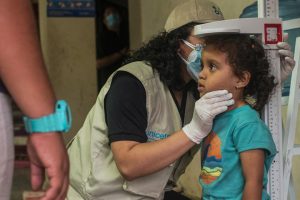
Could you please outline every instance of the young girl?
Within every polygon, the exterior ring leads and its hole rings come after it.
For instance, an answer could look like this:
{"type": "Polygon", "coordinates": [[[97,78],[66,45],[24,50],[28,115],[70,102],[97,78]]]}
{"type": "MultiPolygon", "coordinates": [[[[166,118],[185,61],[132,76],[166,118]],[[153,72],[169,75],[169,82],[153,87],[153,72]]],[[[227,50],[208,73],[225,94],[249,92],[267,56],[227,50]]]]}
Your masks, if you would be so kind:
{"type": "Polygon", "coordinates": [[[276,153],[276,148],[270,132],[268,128],[260,118],[259,113],[267,102],[270,95],[275,85],[274,77],[269,74],[270,67],[267,61],[263,48],[259,42],[249,36],[236,34],[237,35],[225,35],[209,36],[205,38],[206,45],[203,51],[202,58],[202,62],[203,68],[199,75],[200,76],[198,89],[201,96],[208,92],[221,89],[225,89],[232,93],[235,104],[226,112],[219,115],[215,118],[212,132],[208,135],[202,143],[202,168],[200,176],[200,183],[203,189],[203,199],[239,199],[264,200],[270,198],[266,191],[267,179],[267,175],[272,160],[276,153]],[[254,96],[257,101],[250,103],[248,100],[250,96],[254,96]]]}

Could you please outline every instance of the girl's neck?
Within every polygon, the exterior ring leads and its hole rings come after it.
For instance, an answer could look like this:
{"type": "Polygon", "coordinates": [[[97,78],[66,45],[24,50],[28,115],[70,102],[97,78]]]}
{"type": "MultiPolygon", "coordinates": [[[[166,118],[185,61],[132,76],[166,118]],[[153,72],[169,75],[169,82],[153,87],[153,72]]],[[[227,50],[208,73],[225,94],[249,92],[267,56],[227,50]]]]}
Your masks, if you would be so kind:
{"type": "Polygon", "coordinates": [[[232,110],[239,107],[246,105],[246,102],[244,100],[240,99],[239,100],[235,100],[235,103],[231,106],[228,107],[228,111],[231,110],[232,110]]]}

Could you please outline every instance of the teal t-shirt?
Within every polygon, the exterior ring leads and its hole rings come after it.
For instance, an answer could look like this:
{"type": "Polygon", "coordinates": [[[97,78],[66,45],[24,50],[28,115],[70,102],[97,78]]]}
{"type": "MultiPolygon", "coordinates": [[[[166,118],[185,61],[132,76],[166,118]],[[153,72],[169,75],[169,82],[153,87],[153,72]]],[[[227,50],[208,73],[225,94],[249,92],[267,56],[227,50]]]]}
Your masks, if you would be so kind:
{"type": "Polygon", "coordinates": [[[212,131],[202,142],[202,153],[201,157],[202,161],[202,168],[200,176],[200,183],[203,190],[202,192],[204,200],[213,200],[217,199],[236,200],[242,199],[242,195],[244,186],[244,180],[239,153],[253,149],[265,149],[266,157],[264,165],[264,177],[263,184],[264,188],[262,196],[262,200],[270,199],[270,198],[266,191],[268,172],[272,161],[277,151],[269,129],[261,119],[256,111],[249,106],[245,105],[230,111],[218,115],[215,119],[212,131]]]}

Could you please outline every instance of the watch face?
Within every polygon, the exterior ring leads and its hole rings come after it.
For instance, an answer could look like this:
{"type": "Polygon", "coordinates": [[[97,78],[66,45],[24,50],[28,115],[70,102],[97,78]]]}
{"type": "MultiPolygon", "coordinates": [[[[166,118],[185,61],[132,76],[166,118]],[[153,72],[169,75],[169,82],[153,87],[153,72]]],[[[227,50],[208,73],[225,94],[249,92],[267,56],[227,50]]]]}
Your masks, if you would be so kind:
{"type": "Polygon", "coordinates": [[[63,116],[60,120],[63,126],[63,130],[60,131],[66,132],[70,130],[72,121],[71,113],[70,109],[66,101],[62,100],[59,100],[56,105],[56,112],[59,113],[60,116],[63,116]]]}
{"type": "Polygon", "coordinates": [[[72,124],[72,120],[71,111],[68,105],[67,106],[66,114],[66,118],[67,126],[65,132],[66,130],[66,132],[70,130],[72,124]]]}
{"type": "Polygon", "coordinates": [[[55,112],[49,115],[43,116],[39,118],[32,119],[25,116],[23,119],[24,119],[25,128],[28,133],[35,133],[56,132],[67,132],[71,128],[72,120],[71,112],[69,107],[66,101],[62,100],[58,100],[55,107],[55,112]]]}

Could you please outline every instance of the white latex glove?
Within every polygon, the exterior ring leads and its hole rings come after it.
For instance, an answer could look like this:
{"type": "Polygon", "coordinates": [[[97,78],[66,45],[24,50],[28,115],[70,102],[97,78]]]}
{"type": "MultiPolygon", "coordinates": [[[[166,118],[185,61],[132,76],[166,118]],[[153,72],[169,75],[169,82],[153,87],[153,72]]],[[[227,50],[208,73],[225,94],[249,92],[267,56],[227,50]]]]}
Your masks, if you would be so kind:
{"type": "Polygon", "coordinates": [[[235,102],[232,98],[232,94],[225,90],[219,90],[217,91],[213,91],[206,94],[197,101],[196,101],[194,110],[193,117],[190,123],[186,125],[182,128],[183,131],[187,136],[190,140],[198,144],[202,141],[202,139],[208,135],[212,128],[213,120],[215,116],[227,110],[229,106],[235,102]]]}
{"type": "Polygon", "coordinates": [[[295,61],[294,58],[293,53],[289,44],[286,42],[288,38],[288,34],[284,34],[284,42],[281,42],[277,43],[277,45],[279,49],[278,51],[280,56],[281,64],[281,83],[283,83],[288,77],[292,72],[293,69],[295,65],[295,61]]]}

